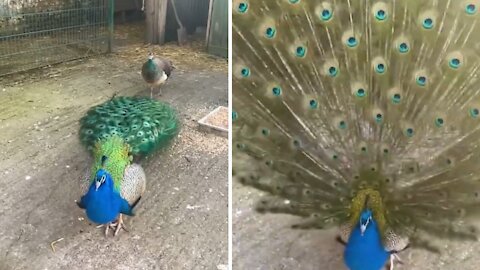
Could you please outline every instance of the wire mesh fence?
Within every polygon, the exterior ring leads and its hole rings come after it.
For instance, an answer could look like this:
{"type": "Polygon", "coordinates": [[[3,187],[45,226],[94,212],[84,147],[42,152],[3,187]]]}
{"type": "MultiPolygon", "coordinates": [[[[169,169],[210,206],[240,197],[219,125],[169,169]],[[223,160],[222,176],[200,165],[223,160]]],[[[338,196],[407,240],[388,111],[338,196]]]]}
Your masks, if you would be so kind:
{"type": "Polygon", "coordinates": [[[111,50],[113,35],[113,0],[0,0],[0,76],[26,70],[107,52],[111,50]]]}

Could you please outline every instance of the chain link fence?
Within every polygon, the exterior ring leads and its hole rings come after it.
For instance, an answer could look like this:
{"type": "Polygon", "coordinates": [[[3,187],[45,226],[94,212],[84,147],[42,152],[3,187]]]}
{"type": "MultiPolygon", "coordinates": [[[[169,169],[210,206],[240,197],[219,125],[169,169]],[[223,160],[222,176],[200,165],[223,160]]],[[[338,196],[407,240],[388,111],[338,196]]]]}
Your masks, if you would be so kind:
{"type": "Polygon", "coordinates": [[[111,51],[113,36],[113,0],[0,0],[0,76],[62,62],[104,53],[111,51]]]}

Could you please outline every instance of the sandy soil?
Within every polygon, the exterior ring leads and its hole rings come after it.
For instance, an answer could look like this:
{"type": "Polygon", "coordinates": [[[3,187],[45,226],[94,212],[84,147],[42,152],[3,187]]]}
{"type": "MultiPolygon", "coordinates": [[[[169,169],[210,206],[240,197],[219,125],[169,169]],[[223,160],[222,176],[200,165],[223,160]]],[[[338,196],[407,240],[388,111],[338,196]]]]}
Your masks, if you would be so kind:
{"type": "MultiPolygon", "coordinates": [[[[190,66],[184,55],[172,77],[163,89],[163,96],[157,98],[170,103],[178,109],[182,123],[182,131],[172,147],[142,163],[147,175],[147,191],[137,208],[137,216],[125,220],[130,232],[123,232],[116,238],[105,238],[103,231],[88,222],[83,211],[76,206],[75,200],[79,198],[79,182],[88,167],[87,154],[77,139],[78,120],[89,107],[104,102],[115,93],[119,95],[150,95],[139,73],[145,50],[152,49],[162,56],[162,47],[149,47],[139,43],[120,48],[114,54],[66,63],[53,67],[0,78],[0,269],[218,269],[223,269],[228,262],[228,215],[228,143],[226,138],[198,131],[197,121],[219,105],[227,106],[227,71],[213,71],[198,64],[190,66]],[[64,238],[55,245],[56,251],[51,251],[50,242],[64,238]],[[133,60],[129,55],[139,56],[133,60]]],[[[226,61],[211,58],[203,52],[192,51],[191,55],[199,55],[226,68],[226,61]]],[[[175,63],[175,54],[170,56],[175,63]]]]}

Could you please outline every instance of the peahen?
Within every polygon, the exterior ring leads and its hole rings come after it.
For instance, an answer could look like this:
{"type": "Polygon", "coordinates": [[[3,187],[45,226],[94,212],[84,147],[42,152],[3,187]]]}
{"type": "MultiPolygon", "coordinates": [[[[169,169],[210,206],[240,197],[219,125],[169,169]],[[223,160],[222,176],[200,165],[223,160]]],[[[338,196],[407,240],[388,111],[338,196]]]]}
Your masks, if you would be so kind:
{"type": "Polygon", "coordinates": [[[150,87],[151,93],[150,97],[153,98],[153,88],[158,87],[161,96],[161,86],[165,84],[170,77],[174,69],[176,69],[172,62],[169,60],[154,56],[153,53],[149,53],[148,59],[142,66],[141,74],[144,80],[150,87]]]}
{"type": "Polygon", "coordinates": [[[134,157],[139,159],[154,153],[158,150],[167,146],[178,134],[180,124],[174,109],[169,105],[149,98],[133,97],[114,97],[105,103],[92,107],[80,121],[80,129],[79,134],[81,142],[91,152],[93,159],[93,164],[82,184],[84,195],[77,203],[79,207],[86,210],[87,217],[92,221],[106,226],[105,234],[107,235],[110,228],[114,229],[114,236],[118,234],[121,228],[125,229],[122,215],[134,215],[133,209],[139,201],[146,188],[146,178],[143,168],[138,164],[133,162],[134,157]]]}
{"type": "Polygon", "coordinates": [[[480,75],[480,1],[419,0],[387,1],[360,0],[326,1],[288,0],[275,1],[260,0],[256,1],[233,1],[233,176],[240,182],[266,192],[266,197],[259,200],[257,210],[261,212],[286,213],[304,218],[293,228],[308,229],[340,228],[339,240],[345,244],[344,261],[350,270],[378,270],[396,261],[396,253],[408,247],[426,249],[433,252],[442,252],[434,242],[445,239],[477,240],[477,229],[470,221],[479,217],[480,207],[480,75]]]}

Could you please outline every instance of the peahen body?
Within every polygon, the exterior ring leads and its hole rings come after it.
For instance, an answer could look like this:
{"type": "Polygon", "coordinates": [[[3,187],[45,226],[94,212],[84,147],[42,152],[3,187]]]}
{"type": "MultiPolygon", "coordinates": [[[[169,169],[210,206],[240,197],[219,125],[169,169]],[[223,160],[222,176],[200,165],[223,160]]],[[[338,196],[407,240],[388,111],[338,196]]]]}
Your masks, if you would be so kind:
{"type": "Polygon", "coordinates": [[[134,215],[133,209],[139,201],[146,188],[146,178],[143,168],[138,164],[132,162],[134,157],[143,157],[152,154],[158,150],[167,146],[178,133],[179,129],[179,121],[173,108],[166,104],[149,98],[129,97],[116,97],[104,103],[91,108],[80,121],[80,140],[93,155],[93,166],[87,173],[87,177],[82,184],[84,195],[77,204],[86,211],[87,217],[93,222],[106,225],[106,235],[110,227],[116,230],[113,235],[117,235],[120,229],[124,228],[122,215],[134,215]]]}
{"type": "Polygon", "coordinates": [[[242,183],[264,191],[269,195],[259,201],[257,211],[292,214],[305,218],[293,228],[308,229],[338,227],[341,233],[339,240],[345,244],[344,261],[350,270],[378,270],[393,262],[397,252],[409,246],[439,252],[435,241],[447,239],[477,240],[477,229],[469,222],[480,214],[480,84],[480,71],[480,1],[424,1],[410,0],[398,1],[348,0],[338,1],[288,0],[274,1],[233,1],[233,176],[242,183]]]}
{"type": "Polygon", "coordinates": [[[154,56],[152,53],[150,53],[146,62],[142,65],[142,69],[141,73],[143,78],[147,83],[150,87],[151,93],[151,99],[153,96],[153,88],[159,87],[161,96],[161,86],[166,83],[175,67],[171,61],[169,60],[154,56]]]}

